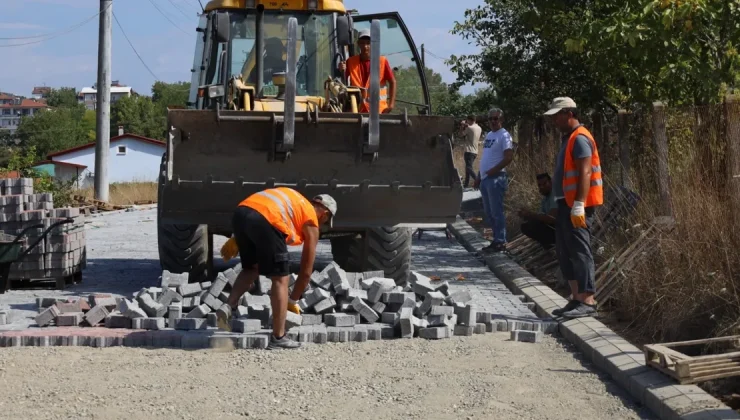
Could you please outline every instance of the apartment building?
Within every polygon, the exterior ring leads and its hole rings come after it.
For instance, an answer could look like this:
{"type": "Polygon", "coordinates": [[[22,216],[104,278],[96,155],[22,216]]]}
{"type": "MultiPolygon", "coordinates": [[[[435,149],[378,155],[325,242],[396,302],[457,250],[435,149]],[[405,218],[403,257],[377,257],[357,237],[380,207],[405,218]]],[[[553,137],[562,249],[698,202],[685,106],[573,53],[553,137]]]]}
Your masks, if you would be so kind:
{"type": "Polygon", "coordinates": [[[32,116],[44,109],[49,108],[45,101],[25,98],[5,93],[0,93],[0,130],[5,130],[9,131],[11,135],[15,133],[20,123],[22,117],[27,116],[32,116]]]}
{"type": "MultiPolygon", "coordinates": [[[[95,84],[91,87],[85,87],[78,93],[78,102],[84,104],[88,110],[95,110],[97,102],[97,88],[95,84]]],[[[127,86],[123,86],[117,81],[113,81],[111,84],[111,104],[115,103],[123,97],[131,96],[135,94],[132,88],[127,86]]]]}

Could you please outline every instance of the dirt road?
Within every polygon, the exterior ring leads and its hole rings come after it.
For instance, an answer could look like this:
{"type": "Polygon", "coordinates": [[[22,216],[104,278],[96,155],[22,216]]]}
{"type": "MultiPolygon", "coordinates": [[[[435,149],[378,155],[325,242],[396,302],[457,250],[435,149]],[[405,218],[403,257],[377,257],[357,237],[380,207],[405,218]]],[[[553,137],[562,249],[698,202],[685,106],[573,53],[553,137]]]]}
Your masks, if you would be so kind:
{"type": "Polygon", "coordinates": [[[626,419],[649,418],[624,397],[624,392],[609,381],[605,382],[551,336],[537,344],[510,342],[506,332],[432,342],[419,339],[316,345],[295,352],[147,350],[122,348],[25,348],[0,350],[0,419],[40,418],[47,419],[88,418],[111,419],[227,419],[244,418],[267,419],[579,419],[626,419]]]}

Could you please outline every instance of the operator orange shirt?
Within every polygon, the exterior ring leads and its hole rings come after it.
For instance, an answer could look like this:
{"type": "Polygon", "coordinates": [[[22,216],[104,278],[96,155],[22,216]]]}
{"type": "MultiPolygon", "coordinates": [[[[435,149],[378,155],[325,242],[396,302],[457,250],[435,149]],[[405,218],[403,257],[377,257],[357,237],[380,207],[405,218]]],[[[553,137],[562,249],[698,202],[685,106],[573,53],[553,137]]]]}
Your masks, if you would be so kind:
{"type": "MultiPolygon", "coordinates": [[[[361,69],[362,81],[356,82],[358,86],[367,86],[370,75],[370,61],[364,61],[360,60],[361,65],[361,69]]],[[[391,80],[395,81],[395,77],[388,61],[386,61],[386,64],[383,70],[383,74],[381,75],[380,79],[391,80]]],[[[349,67],[346,68],[345,75],[346,78],[350,77],[349,67]]]]}

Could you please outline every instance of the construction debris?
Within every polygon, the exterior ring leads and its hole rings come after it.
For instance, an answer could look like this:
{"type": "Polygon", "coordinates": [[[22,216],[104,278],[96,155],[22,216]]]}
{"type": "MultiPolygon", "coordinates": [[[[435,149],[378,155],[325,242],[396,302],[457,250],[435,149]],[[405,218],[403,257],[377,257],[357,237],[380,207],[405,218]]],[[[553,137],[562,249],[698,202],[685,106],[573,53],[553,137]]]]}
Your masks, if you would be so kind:
{"type": "MultiPolygon", "coordinates": [[[[535,322],[504,318],[478,309],[467,292],[450,293],[448,281],[435,281],[414,271],[408,283],[402,286],[385,277],[383,272],[348,273],[332,262],[321,272],[314,272],[299,304],[303,314],[288,313],[286,324],[288,336],[297,341],[318,343],[377,340],[389,338],[412,338],[439,339],[515,329],[524,337],[536,332],[532,337],[539,337],[542,331],[550,332],[556,327],[555,323],[540,321],[535,322]]],[[[92,295],[87,300],[67,301],[39,298],[38,326],[60,325],[97,326],[102,323],[109,328],[122,328],[148,330],[202,331],[216,328],[216,312],[226,301],[242,267],[238,265],[219,274],[213,282],[188,283],[188,274],[174,274],[164,270],[158,286],[142,289],[129,298],[112,299],[104,295],[92,295]]],[[[247,347],[261,347],[272,325],[272,310],[269,294],[270,280],[261,276],[252,290],[241,297],[238,307],[233,311],[232,332],[255,336],[247,347]]],[[[296,275],[291,276],[291,290],[297,279],[296,275]]]]}

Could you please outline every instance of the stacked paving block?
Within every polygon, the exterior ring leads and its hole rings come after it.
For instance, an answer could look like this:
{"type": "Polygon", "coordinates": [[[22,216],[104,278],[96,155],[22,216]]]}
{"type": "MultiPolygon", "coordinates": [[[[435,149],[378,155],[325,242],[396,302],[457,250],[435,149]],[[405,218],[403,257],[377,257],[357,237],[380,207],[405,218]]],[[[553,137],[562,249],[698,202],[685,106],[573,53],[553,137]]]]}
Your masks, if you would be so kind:
{"type": "Polygon", "coordinates": [[[35,243],[46,229],[56,222],[71,217],[75,222],[62,225],[54,229],[36,246],[26,255],[11,265],[9,278],[14,280],[63,279],[79,274],[86,267],[86,247],[84,221],[77,208],[54,208],[52,193],[33,193],[33,178],[0,179],[0,232],[4,233],[6,238],[15,237],[29,227],[40,224],[44,226],[29,230],[23,238],[23,249],[35,243]]]}
{"type": "MultiPolygon", "coordinates": [[[[327,343],[418,337],[433,340],[493,332],[517,331],[512,337],[520,341],[538,341],[543,332],[552,332],[556,323],[502,317],[480,310],[472,301],[470,294],[463,291],[451,292],[449,282],[433,280],[416,272],[412,273],[408,282],[402,285],[384,277],[384,272],[347,273],[334,262],[320,272],[314,272],[307,287],[298,303],[303,312],[299,315],[288,311],[286,322],[287,336],[300,342],[327,343]]],[[[175,331],[182,336],[181,346],[195,348],[210,336],[201,333],[218,329],[216,311],[228,300],[241,266],[221,272],[212,282],[189,283],[187,273],[177,274],[164,271],[159,281],[159,286],[142,289],[128,298],[112,298],[100,295],[90,296],[86,310],[77,311],[73,304],[40,298],[37,322],[38,326],[59,325],[95,326],[101,324],[109,328],[166,331],[175,331]]],[[[272,281],[261,276],[251,290],[240,298],[238,306],[232,312],[231,332],[228,337],[211,335],[214,340],[246,340],[239,348],[265,347],[272,327],[272,311],[269,293],[272,281]]],[[[291,291],[297,280],[297,275],[292,275],[290,281],[291,291]]]]}

